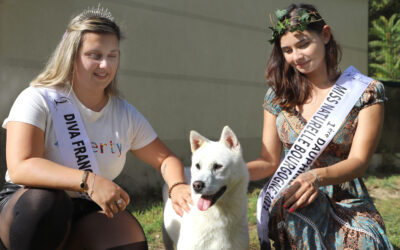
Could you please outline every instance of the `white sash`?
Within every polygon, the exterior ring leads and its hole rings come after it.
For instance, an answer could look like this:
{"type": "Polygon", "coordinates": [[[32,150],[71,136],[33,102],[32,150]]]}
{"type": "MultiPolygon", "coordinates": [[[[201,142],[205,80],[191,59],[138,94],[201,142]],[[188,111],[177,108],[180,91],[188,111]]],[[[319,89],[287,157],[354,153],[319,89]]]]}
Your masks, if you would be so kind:
{"type": "Polygon", "coordinates": [[[299,175],[309,170],[312,165],[337,133],[346,117],[373,79],[363,75],[354,67],[350,65],[343,73],[332,88],[320,107],[308,122],[280,164],[277,170],[268,183],[264,186],[259,195],[257,203],[257,228],[260,241],[261,249],[270,249],[270,245],[268,235],[268,228],[269,214],[272,203],[279,193],[293,180],[299,175]]]}
{"type": "MultiPolygon", "coordinates": [[[[61,155],[65,166],[76,169],[89,171],[96,174],[100,174],[96,160],[92,150],[91,143],[86,132],[85,127],[79,112],[74,104],[73,99],[53,89],[45,88],[38,88],[47,103],[51,113],[53,124],[56,134],[61,155]]],[[[84,193],[78,193],[82,198],[91,199],[84,193]]]]}

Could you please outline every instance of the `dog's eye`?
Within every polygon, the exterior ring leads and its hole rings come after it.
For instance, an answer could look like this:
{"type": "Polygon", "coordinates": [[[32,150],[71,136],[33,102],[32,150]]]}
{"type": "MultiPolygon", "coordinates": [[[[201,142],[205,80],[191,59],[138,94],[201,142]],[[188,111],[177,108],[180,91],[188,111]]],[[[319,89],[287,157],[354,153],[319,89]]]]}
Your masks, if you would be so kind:
{"type": "Polygon", "coordinates": [[[222,165],[215,163],[214,162],[213,169],[214,171],[219,169],[222,168],[222,165]]]}
{"type": "Polygon", "coordinates": [[[200,169],[200,164],[198,163],[195,165],[197,169],[200,169]]]}

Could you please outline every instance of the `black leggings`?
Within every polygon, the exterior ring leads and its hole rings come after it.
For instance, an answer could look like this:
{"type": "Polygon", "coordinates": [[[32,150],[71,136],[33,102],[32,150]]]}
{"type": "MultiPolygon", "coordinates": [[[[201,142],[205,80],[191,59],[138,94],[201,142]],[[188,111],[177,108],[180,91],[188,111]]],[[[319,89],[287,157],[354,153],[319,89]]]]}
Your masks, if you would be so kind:
{"type": "Polygon", "coordinates": [[[40,189],[36,189],[32,188],[23,193],[16,203],[12,211],[12,219],[9,228],[9,235],[10,249],[56,249],[66,237],[70,226],[72,218],[73,204],[71,200],[65,192],[60,190],[40,189]]]}
{"type": "MultiPolygon", "coordinates": [[[[90,213],[101,210],[101,209],[96,203],[82,199],[71,199],[63,190],[28,188],[19,198],[12,209],[11,222],[9,226],[9,241],[11,250],[38,249],[42,250],[51,249],[57,249],[68,235],[70,227],[73,222],[90,213]]],[[[128,245],[116,247],[115,249],[147,249],[147,243],[146,241],[128,245]]],[[[5,200],[9,201],[9,199],[12,194],[8,194],[5,200]]],[[[19,189],[18,187],[14,192],[19,189]]]]}

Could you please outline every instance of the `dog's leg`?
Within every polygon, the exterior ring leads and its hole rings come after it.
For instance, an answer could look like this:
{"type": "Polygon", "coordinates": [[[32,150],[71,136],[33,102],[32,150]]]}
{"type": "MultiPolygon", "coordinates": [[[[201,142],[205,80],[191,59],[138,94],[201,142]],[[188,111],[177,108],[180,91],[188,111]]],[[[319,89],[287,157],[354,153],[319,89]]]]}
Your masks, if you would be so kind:
{"type": "MultiPolygon", "coordinates": [[[[163,192],[164,208],[162,230],[164,246],[165,246],[166,250],[174,250],[174,246],[178,243],[180,233],[181,221],[182,218],[178,215],[176,213],[172,206],[172,203],[170,199],[168,199],[168,186],[165,184],[163,187],[163,192]]],[[[184,170],[185,178],[187,183],[190,183],[190,168],[185,167],[184,170]]]]}
{"type": "Polygon", "coordinates": [[[163,239],[166,249],[169,250],[169,249],[173,250],[175,245],[178,243],[179,235],[180,237],[181,220],[182,218],[178,215],[176,213],[172,206],[172,203],[170,199],[168,199],[164,206],[164,215],[162,229],[163,235],[163,239]]]}

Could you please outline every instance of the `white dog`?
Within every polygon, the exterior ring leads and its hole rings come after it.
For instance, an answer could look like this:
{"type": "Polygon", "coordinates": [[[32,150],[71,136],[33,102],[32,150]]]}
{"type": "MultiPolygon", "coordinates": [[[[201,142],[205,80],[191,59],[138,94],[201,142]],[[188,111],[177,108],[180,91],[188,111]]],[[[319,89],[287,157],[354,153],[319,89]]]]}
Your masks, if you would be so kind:
{"type": "Polygon", "coordinates": [[[247,214],[247,190],[249,179],[249,174],[241,152],[241,148],[236,136],[230,128],[226,126],[223,130],[219,142],[210,141],[193,130],[190,134],[190,140],[192,153],[191,178],[191,191],[194,204],[189,213],[184,213],[183,217],[178,216],[173,209],[171,199],[167,200],[164,210],[164,242],[167,249],[172,249],[171,239],[178,250],[244,250],[249,248],[249,238],[247,214]]]}

